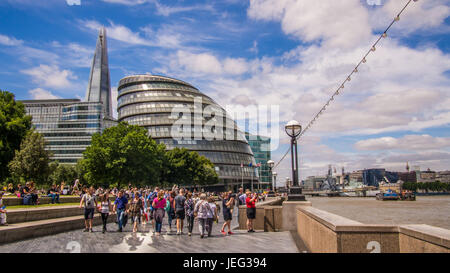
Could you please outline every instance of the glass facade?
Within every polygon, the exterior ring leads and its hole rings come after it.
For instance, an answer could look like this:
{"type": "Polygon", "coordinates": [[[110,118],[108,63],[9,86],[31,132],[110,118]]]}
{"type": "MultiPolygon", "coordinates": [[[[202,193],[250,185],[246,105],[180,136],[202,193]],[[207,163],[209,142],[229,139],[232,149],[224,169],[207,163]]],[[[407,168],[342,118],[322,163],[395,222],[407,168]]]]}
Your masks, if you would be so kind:
{"type": "Polygon", "coordinates": [[[118,121],[125,121],[131,124],[145,127],[148,131],[150,136],[158,142],[166,144],[167,149],[173,149],[177,147],[195,151],[211,160],[215,165],[221,181],[220,185],[239,185],[244,179],[246,183],[252,179],[252,168],[247,166],[256,163],[251,149],[246,140],[244,135],[237,127],[235,122],[226,116],[225,110],[210,98],[188,83],[168,77],[149,75],[136,75],[123,78],[119,83],[118,92],[118,121]],[[224,114],[218,118],[214,115],[204,115],[205,108],[211,111],[218,111],[224,114]],[[190,125],[178,127],[174,126],[179,120],[188,120],[190,125]],[[219,120],[221,125],[211,128],[206,126],[209,122],[219,120]],[[177,113],[176,108],[185,109],[188,113],[177,113]],[[214,134],[214,138],[204,137],[209,134],[214,134]],[[201,104],[197,103],[201,98],[201,104]]]}
{"type": "Polygon", "coordinates": [[[84,151],[91,143],[91,138],[94,133],[99,133],[105,128],[112,126],[115,122],[104,118],[103,106],[101,102],[82,102],[77,99],[59,99],[55,100],[37,100],[21,101],[25,105],[27,114],[32,116],[32,122],[35,129],[44,136],[47,145],[47,149],[53,153],[52,159],[64,163],[69,163],[74,164],[81,158],[84,151]]]}
{"type": "Polygon", "coordinates": [[[254,156],[256,163],[261,163],[261,165],[258,169],[259,174],[261,182],[265,182],[272,183],[272,177],[270,169],[267,164],[267,161],[271,159],[270,143],[271,139],[270,138],[256,135],[252,135],[246,132],[245,136],[249,144],[254,156]]]}

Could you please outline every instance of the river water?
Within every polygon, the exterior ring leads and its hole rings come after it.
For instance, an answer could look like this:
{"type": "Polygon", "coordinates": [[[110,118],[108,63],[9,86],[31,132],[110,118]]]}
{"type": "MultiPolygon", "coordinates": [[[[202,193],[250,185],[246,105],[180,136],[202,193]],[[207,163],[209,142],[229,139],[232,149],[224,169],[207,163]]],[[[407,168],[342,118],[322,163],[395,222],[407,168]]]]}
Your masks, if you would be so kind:
{"type": "Polygon", "coordinates": [[[388,225],[411,224],[425,224],[450,229],[450,195],[444,196],[417,196],[417,201],[379,201],[372,197],[307,197],[307,200],[312,202],[312,206],[365,224],[384,224],[388,225]]]}

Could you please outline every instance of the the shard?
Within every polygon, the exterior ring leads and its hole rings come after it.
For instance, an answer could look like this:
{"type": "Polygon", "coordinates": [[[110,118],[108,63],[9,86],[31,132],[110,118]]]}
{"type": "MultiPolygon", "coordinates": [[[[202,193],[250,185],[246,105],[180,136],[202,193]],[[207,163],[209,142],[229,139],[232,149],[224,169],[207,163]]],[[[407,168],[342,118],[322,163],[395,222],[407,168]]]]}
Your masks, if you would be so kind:
{"type": "Polygon", "coordinates": [[[95,51],[91,68],[89,80],[86,95],[86,101],[91,102],[102,102],[103,106],[103,110],[105,117],[112,117],[112,107],[111,94],[110,77],[108,61],[107,45],[106,36],[106,30],[103,26],[99,32],[95,51]]]}

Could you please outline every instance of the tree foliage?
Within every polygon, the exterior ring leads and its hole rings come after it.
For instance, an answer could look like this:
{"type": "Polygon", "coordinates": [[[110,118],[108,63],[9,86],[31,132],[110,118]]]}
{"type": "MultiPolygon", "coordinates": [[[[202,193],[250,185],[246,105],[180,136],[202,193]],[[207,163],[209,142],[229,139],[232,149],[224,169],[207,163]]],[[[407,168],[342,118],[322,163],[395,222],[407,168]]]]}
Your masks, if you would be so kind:
{"type": "Polygon", "coordinates": [[[54,162],[50,163],[50,169],[51,171],[49,177],[49,182],[56,185],[60,184],[64,181],[67,185],[71,185],[73,181],[79,177],[78,169],[75,165],[65,164],[60,164],[57,162],[54,162]]]}
{"type": "Polygon", "coordinates": [[[42,184],[46,183],[50,169],[49,165],[51,153],[45,149],[45,141],[43,136],[31,129],[26,135],[20,146],[20,151],[16,151],[14,158],[9,164],[9,168],[13,176],[26,180],[33,180],[38,184],[42,184]]]}
{"type": "Polygon", "coordinates": [[[85,173],[84,177],[90,185],[103,186],[108,186],[117,182],[118,186],[130,183],[137,186],[156,184],[160,183],[162,171],[162,162],[164,155],[165,146],[162,144],[157,144],[154,140],[147,136],[147,132],[144,128],[134,125],[129,125],[126,123],[122,122],[115,126],[104,130],[102,134],[94,134],[92,138],[92,143],[83,154],[84,158],[79,163],[85,173]]]}
{"type": "Polygon", "coordinates": [[[169,151],[165,155],[167,164],[165,176],[169,184],[188,185],[209,185],[218,183],[218,176],[215,171],[213,163],[204,156],[200,156],[197,152],[188,150],[184,148],[176,148],[169,151]]]}
{"type": "Polygon", "coordinates": [[[24,105],[20,102],[16,102],[13,94],[7,91],[0,90],[0,180],[6,179],[9,175],[8,163],[14,158],[15,151],[19,149],[20,145],[31,125],[31,116],[27,116],[26,114],[24,105]]]}

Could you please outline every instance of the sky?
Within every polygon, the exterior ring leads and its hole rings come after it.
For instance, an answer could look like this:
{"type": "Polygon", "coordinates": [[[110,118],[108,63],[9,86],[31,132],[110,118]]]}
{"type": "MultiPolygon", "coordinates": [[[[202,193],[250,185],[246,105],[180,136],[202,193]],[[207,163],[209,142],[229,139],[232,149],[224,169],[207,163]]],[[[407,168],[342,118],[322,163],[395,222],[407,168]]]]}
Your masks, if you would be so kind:
{"type": "MultiPolygon", "coordinates": [[[[285,123],[294,118],[305,126],[323,106],[408,0],[224,0],[220,1],[156,0],[0,0],[0,89],[13,92],[17,99],[84,98],[99,27],[106,26],[114,108],[118,81],[128,75],[149,73],[177,78],[191,83],[222,106],[235,105],[277,106],[279,110],[279,124],[273,122],[269,134],[277,144],[271,156],[276,163],[290,146],[283,128],[285,123]]],[[[450,0],[420,0],[411,3],[378,46],[327,109],[299,141],[300,177],[325,174],[330,163],[338,170],[352,171],[367,168],[384,168],[394,171],[405,171],[406,162],[421,169],[450,170],[450,0]]],[[[281,184],[290,173],[290,159],[288,155],[276,169],[281,184]]]]}

